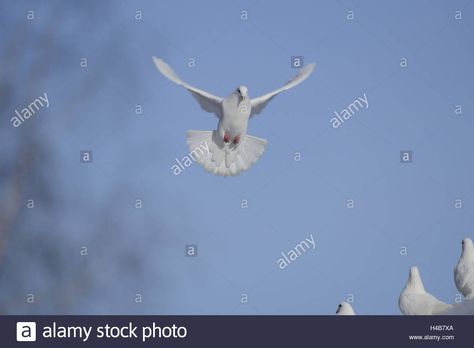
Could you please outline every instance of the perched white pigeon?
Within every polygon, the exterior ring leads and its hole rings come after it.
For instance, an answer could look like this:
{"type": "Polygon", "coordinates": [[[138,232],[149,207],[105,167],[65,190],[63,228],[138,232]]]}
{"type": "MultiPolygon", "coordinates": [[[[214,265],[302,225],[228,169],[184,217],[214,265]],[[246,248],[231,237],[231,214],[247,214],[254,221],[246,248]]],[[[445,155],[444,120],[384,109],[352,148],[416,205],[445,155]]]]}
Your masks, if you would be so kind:
{"type": "Polygon", "coordinates": [[[454,270],[454,277],[456,286],[459,291],[464,295],[466,299],[474,299],[474,247],[473,243],[471,239],[466,237],[462,242],[462,252],[458,262],[454,270]]]}
{"type": "Polygon", "coordinates": [[[336,313],[338,315],[355,315],[355,313],[352,307],[349,303],[345,302],[341,302],[338,306],[336,313]]]}
{"type": "Polygon", "coordinates": [[[408,280],[404,289],[400,295],[399,300],[399,307],[402,313],[406,315],[434,315],[452,308],[452,305],[447,304],[439,300],[428,292],[426,292],[417,267],[411,267],[408,280]]]}
{"type": "Polygon", "coordinates": [[[237,175],[255,163],[265,150],[267,140],[248,135],[247,130],[248,120],[261,112],[270,100],[278,94],[299,84],[309,76],[315,67],[314,63],[304,66],[297,75],[282,87],[274,91],[253,99],[249,98],[247,87],[242,85],[227,97],[221,98],[187,84],[180,79],[166,62],[159,58],[153,57],[154,62],[159,71],[171,81],[187,89],[194,96],[205,111],[215,114],[219,119],[217,129],[213,131],[203,131],[187,130],[187,141],[190,151],[194,151],[206,142],[209,149],[208,154],[203,154],[194,159],[208,171],[221,176],[237,175]]]}

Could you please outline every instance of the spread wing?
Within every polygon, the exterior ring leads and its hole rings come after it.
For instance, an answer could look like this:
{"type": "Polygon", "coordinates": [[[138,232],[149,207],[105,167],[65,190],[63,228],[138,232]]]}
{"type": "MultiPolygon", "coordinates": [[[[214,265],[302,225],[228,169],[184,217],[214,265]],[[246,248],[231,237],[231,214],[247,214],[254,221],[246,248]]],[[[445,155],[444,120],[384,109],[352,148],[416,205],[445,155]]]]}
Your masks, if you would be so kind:
{"type": "Polygon", "coordinates": [[[310,64],[306,65],[289,81],[282,87],[276,90],[259,97],[251,99],[251,110],[250,117],[260,113],[268,103],[271,99],[280,93],[289,89],[301,83],[311,74],[315,67],[315,62],[310,64]]]}
{"type": "Polygon", "coordinates": [[[200,104],[201,108],[208,112],[216,114],[216,116],[220,118],[222,113],[222,98],[213,95],[209,93],[194,87],[188,84],[181,80],[166,62],[159,58],[153,56],[153,61],[160,72],[167,78],[173,82],[187,89],[200,104]]]}

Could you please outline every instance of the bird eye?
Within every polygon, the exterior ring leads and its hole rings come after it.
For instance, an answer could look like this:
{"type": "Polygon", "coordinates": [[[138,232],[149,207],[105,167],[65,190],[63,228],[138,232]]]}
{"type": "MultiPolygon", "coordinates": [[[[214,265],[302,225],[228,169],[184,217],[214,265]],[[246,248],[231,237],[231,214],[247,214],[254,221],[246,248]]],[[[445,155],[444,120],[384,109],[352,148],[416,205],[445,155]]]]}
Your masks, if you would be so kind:
{"type": "Polygon", "coordinates": [[[343,305],[339,304],[338,308],[341,308],[342,306],[343,305]]]}

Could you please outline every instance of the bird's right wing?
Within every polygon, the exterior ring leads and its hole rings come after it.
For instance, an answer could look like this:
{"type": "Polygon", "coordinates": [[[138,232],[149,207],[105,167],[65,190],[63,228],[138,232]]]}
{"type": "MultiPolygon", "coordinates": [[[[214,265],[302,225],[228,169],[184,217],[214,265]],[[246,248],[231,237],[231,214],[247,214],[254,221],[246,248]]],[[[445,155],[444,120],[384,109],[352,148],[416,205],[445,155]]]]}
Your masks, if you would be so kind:
{"type": "Polygon", "coordinates": [[[155,65],[162,74],[167,78],[173,82],[187,89],[199,103],[202,109],[208,112],[216,114],[216,116],[220,118],[222,113],[222,98],[213,95],[209,93],[189,85],[180,79],[177,75],[167,63],[161,59],[156,57],[152,57],[155,65]]]}

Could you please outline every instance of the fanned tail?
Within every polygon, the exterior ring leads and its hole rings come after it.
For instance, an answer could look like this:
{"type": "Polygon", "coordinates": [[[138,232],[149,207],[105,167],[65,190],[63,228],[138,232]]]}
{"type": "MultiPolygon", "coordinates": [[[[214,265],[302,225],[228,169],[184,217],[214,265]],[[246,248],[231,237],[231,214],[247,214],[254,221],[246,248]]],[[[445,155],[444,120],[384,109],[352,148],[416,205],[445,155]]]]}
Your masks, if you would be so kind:
{"type": "Polygon", "coordinates": [[[202,151],[194,159],[208,171],[221,176],[237,175],[241,172],[250,168],[258,159],[262,155],[266,148],[267,140],[253,136],[247,135],[242,139],[238,146],[225,144],[217,135],[217,131],[203,131],[189,130],[187,133],[187,142],[191,153],[197,153],[196,149],[204,147],[208,149],[207,153],[202,151]],[[207,146],[202,145],[207,144],[207,146]]]}

